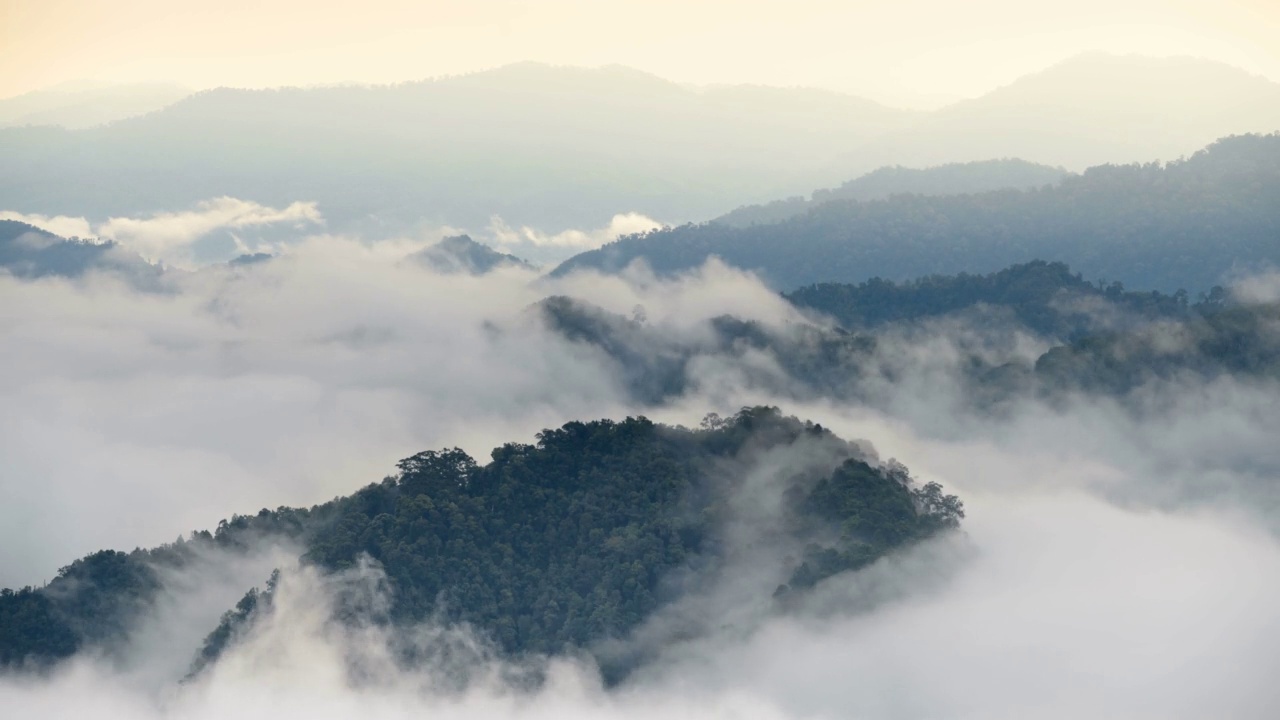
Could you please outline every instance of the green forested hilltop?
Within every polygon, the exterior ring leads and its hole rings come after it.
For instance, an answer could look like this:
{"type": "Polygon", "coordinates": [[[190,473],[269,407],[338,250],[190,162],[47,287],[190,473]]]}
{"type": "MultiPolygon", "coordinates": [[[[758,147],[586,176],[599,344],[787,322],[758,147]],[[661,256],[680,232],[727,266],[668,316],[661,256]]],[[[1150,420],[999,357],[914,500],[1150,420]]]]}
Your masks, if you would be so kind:
{"type": "Polygon", "coordinates": [[[730,265],[758,272],[774,287],[786,290],[823,282],[858,283],[874,277],[902,280],[935,274],[984,273],[1039,258],[1065,262],[1086,275],[1120,282],[1130,287],[1167,292],[1220,285],[1224,275],[1280,263],[1280,134],[1228,137],[1181,162],[1097,166],[1046,188],[947,196],[900,195],[868,203],[850,200],[826,202],[780,223],[737,228],[715,223],[690,225],[629,237],[570,259],[553,271],[558,275],[581,269],[615,271],[642,259],[661,275],[691,270],[715,255],[730,265]]]}
{"type": "MultiPolygon", "coordinates": [[[[963,513],[959,502],[932,484],[916,488],[900,466],[881,467],[865,447],[843,441],[824,429],[766,408],[753,408],[726,420],[711,417],[697,431],[657,424],[643,418],[570,424],[540,433],[536,445],[508,444],[493,450],[491,463],[481,466],[459,449],[419,453],[400,462],[400,474],[311,510],[280,510],[236,517],[212,534],[198,534],[184,544],[147,552],[95,554],[63,570],[48,586],[0,595],[0,658],[7,664],[51,662],[81,647],[116,642],[146,605],[157,587],[153,568],[159,561],[181,566],[184,548],[194,542],[240,547],[255,533],[284,533],[304,546],[304,561],[332,573],[353,567],[367,555],[384,569],[391,591],[390,623],[406,623],[441,617],[473,623],[508,653],[553,652],[622,636],[701,581],[710,583],[731,547],[722,529],[759,504],[767,508],[780,499],[782,509],[759,528],[776,544],[795,547],[794,559],[765,571],[775,576],[761,600],[788,589],[802,590],[834,573],[859,568],[891,550],[958,524],[963,513]],[[746,482],[769,452],[790,452],[787,469],[763,484],[746,482]],[[88,632],[88,627],[122,628],[111,636],[88,632]],[[108,569],[86,575],[77,568],[101,565],[108,569]]],[[[270,594],[251,593],[210,635],[198,662],[214,659],[242,628],[271,607],[270,594]]]]}

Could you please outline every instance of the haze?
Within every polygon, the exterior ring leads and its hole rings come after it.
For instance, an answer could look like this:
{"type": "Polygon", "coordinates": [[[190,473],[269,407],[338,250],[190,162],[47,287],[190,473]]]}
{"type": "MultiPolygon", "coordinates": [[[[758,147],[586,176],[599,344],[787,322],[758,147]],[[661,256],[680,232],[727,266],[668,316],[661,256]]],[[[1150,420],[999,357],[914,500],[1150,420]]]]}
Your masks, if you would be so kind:
{"type": "Polygon", "coordinates": [[[168,720],[323,718],[510,720],[1076,718],[1269,720],[1280,717],[1280,443],[1280,5],[1277,0],[685,0],[367,0],[358,4],[283,0],[0,0],[0,550],[0,706],[6,716],[168,720]]]}
{"type": "Polygon", "coordinates": [[[812,86],[847,91],[899,106],[933,107],[951,100],[975,96],[1081,52],[1100,51],[1158,56],[1188,55],[1216,60],[1280,80],[1280,6],[1270,0],[1051,0],[1029,3],[1018,0],[909,0],[891,3],[862,0],[704,0],[694,3],[669,0],[586,2],[579,0],[436,0],[426,3],[403,0],[373,0],[356,4],[319,4],[297,0],[124,0],[107,4],[93,0],[5,0],[0,3],[0,99],[70,81],[175,82],[197,89],[218,86],[256,87],[344,82],[385,83],[470,72],[526,60],[584,66],[623,64],[681,82],[702,84],[745,83],[812,86]]]}

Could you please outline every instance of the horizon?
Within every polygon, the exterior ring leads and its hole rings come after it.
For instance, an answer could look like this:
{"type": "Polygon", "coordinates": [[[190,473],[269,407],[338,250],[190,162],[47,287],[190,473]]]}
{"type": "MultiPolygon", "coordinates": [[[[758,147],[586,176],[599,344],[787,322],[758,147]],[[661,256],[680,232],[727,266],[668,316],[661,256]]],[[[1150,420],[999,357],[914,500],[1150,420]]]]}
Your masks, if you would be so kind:
{"type": "Polygon", "coordinates": [[[758,85],[829,90],[907,109],[931,109],[978,96],[1085,53],[1204,58],[1280,83],[1280,51],[1269,40],[1280,31],[1280,10],[1261,0],[1233,0],[1208,10],[1177,0],[1059,3],[1028,10],[1008,0],[986,0],[960,8],[929,0],[901,3],[892,8],[814,0],[785,7],[769,2],[727,5],[719,0],[688,8],[680,4],[624,2],[587,10],[566,2],[543,3],[536,11],[501,0],[480,7],[449,0],[426,9],[394,0],[367,2],[359,14],[306,7],[293,0],[279,0],[265,7],[238,0],[220,5],[216,13],[201,3],[137,0],[100,7],[80,0],[12,0],[0,6],[0,99],[80,81],[120,84],[173,83],[196,91],[218,87],[262,88],[392,84],[481,72],[521,62],[592,68],[621,65],[685,85],[758,85]],[[717,53],[703,51],[714,42],[717,53]]]}
{"type": "Polygon", "coordinates": [[[536,66],[553,70],[582,70],[596,72],[618,69],[637,73],[694,91],[731,87],[750,87],[819,92],[865,100],[896,110],[930,113],[972,100],[976,100],[1023,81],[1052,71],[1063,66],[1091,58],[1118,60],[1174,62],[1183,61],[1213,65],[1280,85],[1280,78],[1252,72],[1242,67],[1208,57],[1189,55],[1149,55],[1090,50],[1074,54],[1047,65],[1033,69],[1006,82],[992,87],[972,96],[957,97],[929,105],[894,104],[888,100],[848,90],[809,85],[778,85],[749,82],[727,83],[697,83],[681,82],[635,67],[613,63],[592,66],[554,63],[535,60],[522,60],[474,70],[389,82],[341,81],[291,85],[218,85],[195,87],[175,81],[154,80],[133,82],[96,80],[88,78],[76,78],[10,96],[0,97],[0,102],[41,94],[72,94],[126,88],[169,88],[184,91],[188,96],[216,90],[242,90],[246,91],[291,89],[310,90],[341,88],[392,88],[404,85],[422,84],[487,74],[522,66],[536,66]]]}

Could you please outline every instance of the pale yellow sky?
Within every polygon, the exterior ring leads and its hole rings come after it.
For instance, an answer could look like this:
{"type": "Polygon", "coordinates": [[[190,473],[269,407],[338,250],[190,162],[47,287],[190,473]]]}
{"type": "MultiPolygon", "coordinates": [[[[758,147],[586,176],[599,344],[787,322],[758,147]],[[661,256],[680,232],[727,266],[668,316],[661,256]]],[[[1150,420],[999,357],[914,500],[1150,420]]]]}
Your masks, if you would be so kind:
{"type": "Polygon", "coordinates": [[[252,87],[340,82],[392,82],[477,70],[523,60],[579,65],[625,64],[682,82],[806,85],[853,91],[900,104],[973,96],[1082,51],[1207,56],[1280,81],[1280,0],[625,0],[363,0],[354,3],[307,0],[0,0],[0,98],[76,79],[115,81],[174,81],[197,88],[225,85],[252,87]]]}

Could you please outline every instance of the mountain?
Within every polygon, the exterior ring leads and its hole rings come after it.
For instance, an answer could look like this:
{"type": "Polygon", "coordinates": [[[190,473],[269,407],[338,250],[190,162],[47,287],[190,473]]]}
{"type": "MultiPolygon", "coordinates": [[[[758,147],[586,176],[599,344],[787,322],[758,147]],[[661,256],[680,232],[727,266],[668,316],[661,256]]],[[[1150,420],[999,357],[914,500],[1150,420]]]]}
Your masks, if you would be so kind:
{"type": "Polygon", "coordinates": [[[912,125],[833,162],[831,170],[847,178],[877,166],[897,164],[920,167],[948,163],[1014,157],[1075,171],[1098,164],[1173,160],[1187,156],[1220,136],[1280,131],[1280,84],[1220,63],[1186,57],[1156,58],[1091,53],[1070,59],[977,98],[941,108],[912,125]]]}
{"type": "Polygon", "coordinates": [[[906,378],[930,376],[942,372],[955,379],[963,402],[982,410],[1006,400],[1053,399],[1081,392],[1106,396],[1132,411],[1141,408],[1146,384],[1195,378],[1204,381],[1228,375],[1253,381],[1280,378],[1280,344],[1272,331],[1280,304],[1236,300],[1220,286],[1199,294],[1194,302],[1184,293],[1132,292],[1115,283],[1089,283],[1062,264],[1036,261],[985,275],[933,276],[899,284],[877,279],[858,285],[825,284],[802,289],[786,298],[811,319],[771,326],[727,315],[713,318],[696,333],[680,334],[567,297],[549,297],[530,309],[545,328],[611,362],[634,402],[656,405],[706,388],[706,368],[732,368],[736,382],[745,390],[803,401],[834,401],[875,407],[894,398],[885,388],[906,378]],[[923,340],[952,342],[954,355],[932,358],[903,350],[923,340]],[[1025,350],[1039,343],[1046,348],[1029,355],[1025,350]],[[1019,342],[1018,336],[1035,338],[1030,344],[1019,342]]]}
{"type": "Polygon", "coordinates": [[[134,215],[226,195],[268,204],[317,201],[330,227],[338,230],[404,228],[424,222],[457,227],[485,227],[496,213],[514,227],[526,225],[549,231],[601,227],[617,213],[636,211],[658,219],[711,217],[747,199],[772,197],[829,160],[834,149],[848,149],[910,120],[915,115],[845,95],[814,90],[749,87],[690,88],[619,66],[587,69],[524,63],[479,73],[390,86],[262,90],[219,89],[198,93],[155,113],[93,129],[15,128],[0,131],[0,165],[23,170],[0,177],[2,204],[26,212],[96,217],[134,215]]]}
{"type": "Polygon", "coordinates": [[[433,245],[410,256],[411,260],[440,273],[461,273],[481,275],[502,267],[515,267],[527,269],[534,269],[532,265],[513,255],[501,253],[473,240],[466,235],[445,238],[433,245]]]}
{"type": "Polygon", "coordinates": [[[148,263],[140,257],[125,250],[114,242],[98,242],[76,239],[66,239],[22,222],[0,219],[0,268],[17,277],[30,279],[51,276],[75,278],[92,271],[108,271],[121,274],[140,284],[148,284],[158,279],[162,271],[159,267],[148,263]]]}
{"type": "Polygon", "coordinates": [[[1154,292],[1125,291],[1120,283],[1093,284],[1061,262],[1036,261],[1012,266],[986,275],[935,275],[899,283],[876,278],[857,284],[823,283],[800,288],[784,295],[794,306],[822,313],[837,320],[844,329],[864,331],[890,324],[939,318],[979,307],[1007,309],[1020,326],[1048,338],[1067,340],[1117,328],[1106,325],[1190,317],[1191,309],[1187,292],[1170,295],[1154,292]]]}
{"type": "Polygon", "coordinates": [[[1118,281],[1131,287],[1168,292],[1221,284],[1225,276],[1280,264],[1280,134],[1227,137],[1184,160],[1167,163],[1098,166],[1048,187],[954,196],[898,195],[877,202],[830,201],[779,223],[738,228],[716,223],[690,225],[628,237],[569,259],[553,271],[556,276],[584,268],[613,273],[640,259],[662,275],[688,271],[714,255],[731,265],[758,273],[776,288],[787,290],[823,282],[858,283],[876,277],[898,281],[935,274],[988,273],[1011,264],[1043,259],[1066,262],[1086,275],[1118,281]]]}
{"type": "Polygon", "coordinates": [[[713,221],[736,227],[778,222],[803,213],[817,205],[835,200],[869,200],[884,199],[896,194],[941,195],[967,194],[1005,189],[1026,189],[1055,184],[1068,175],[1065,170],[1016,159],[1002,159],[949,164],[921,169],[897,166],[881,168],[834,188],[814,191],[810,199],[795,197],[763,204],[740,207],[713,221]]]}
{"type": "MultiPolygon", "coordinates": [[[[301,545],[303,563],[333,577],[371,562],[386,576],[390,604],[372,621],[405,627],[431,619],[468,623],[508,654],[552,653],[571,647],[596,652],[607,675],[617,678],[645,660],[643,652],[618,648],[632,630],[683,599],[704,592],[746,558],[752,604],[786,613],[787,602],[834,575],[863,568],[885,554],[959,525],[963,504],[933,483],[918,487],[899,463],[880,463],[868,445],[843,441],[825,429],[767,408],[749,408],[726,420],[710,415],[698,430],[656,424],[644,418],[571,423],[538,434],[536,445],[510,443],[496,449],[483,467],[458,449],[422,452],[399,462],[399,475],[314,508],[267,510],[222,522],[215,533],[193,533],[189,540],[151,550],[97,552],[64,567],[46,587],[0,591],[0,665],[44,667],[83,648],[107,654],[126,644],[136,620],[146,614],[176,570],[216,551],[234,558],[264,536],[288,537],[301,545]],[[770,479],[747,482],[763,472],[770,479]]],[[[198,672],[271,614],[275,578],[261,591],[252,588],[209,634],[195,661],[198,672]]],[[[358,605],[336,608],[337,620],[369,621],[358,605]]],[[[667,643],[689,639],[698,628],[668,628],[667,643]]],[[[413,633],[404,633],[400,661],[414,661],[413,633]]]]}
{"type": "Polygon", "coordinates": [[[83,129],[153,112],[171,104],[189,95],[190,91],[177,85],[161,84],[127,84],[123,85],[82,83],[61,85],[0,100],[0,128],[4,127],[53,125],[69,129],[83,129]]]}
{"type": "Polygon", "coordinates": [[[1280,304],[1255,305],[1208,303],[1183,322],[1150,325],[1126,332],[1108,332],[1079,338],[1068,344],[1052,348],[1036,360],[1033,371],[1042,387],[1058,390],[1065,389],[1115,396],[1123,395],[1154,379],[1183,379],[1188,377],[1280,380],[1280,336],[1274,331],[1280,324],[1280,304]]]}
{"type": "MultiPolygon", "coordinates": [[[[546,234],[603,227],[617,214],[635,212],[670,225],[720,216],[734,208],[831,186],[886,166],[923,167],[1011,157],[1075,171],[1100,163],[1179,158],[1223,135],[1280,130],[1280,86],[1226,66],[1195,60],[1090,55],[1068,61],[981,97],[928,113],[892,109],[860,98],[810,89],[745,86],[688,87],[618,65],[591,69],[524,63],[466,75],[396,85],[243,90],[224,88],[198,93],[149,114],[82,130],[48,127],[0,128],[0,166],[15,170],[0,176],[0,206],[22,212],[104,219],[186,208],[213,197],[231,196],[274,206],[315,200],[332,230],[385,236],[424,226],[487,228],[496,214],[512,227],[528,226],[546,234]]],[[[895,191],[896,179],[873,191],[870,179],[848,196],[864,198],[895,191]]]]}

